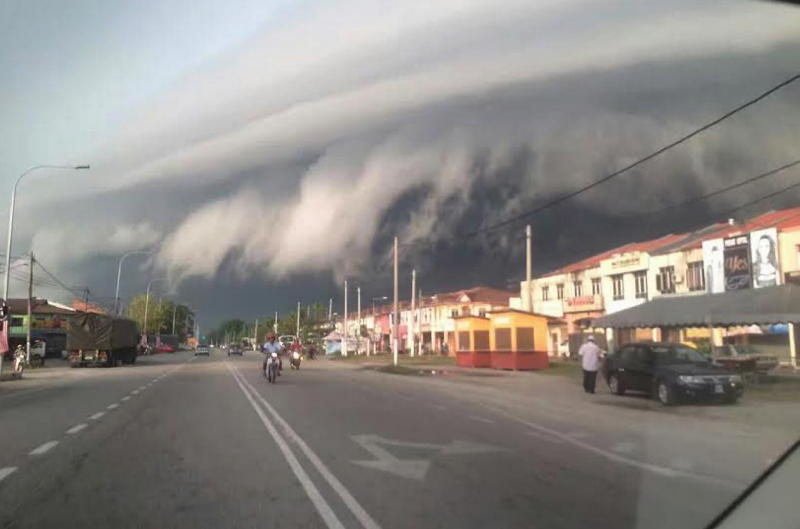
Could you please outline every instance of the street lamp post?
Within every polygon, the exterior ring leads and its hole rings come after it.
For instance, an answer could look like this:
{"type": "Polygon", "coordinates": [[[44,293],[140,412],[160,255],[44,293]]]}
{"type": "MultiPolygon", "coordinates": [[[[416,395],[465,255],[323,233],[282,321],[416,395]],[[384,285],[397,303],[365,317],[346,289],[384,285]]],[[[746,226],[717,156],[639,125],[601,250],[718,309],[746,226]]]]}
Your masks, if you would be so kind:
{"type": "MultiPolygon", "coordinates": [[[[11,252],[13,233],[13,222],[14,218],[16,194],[19,183],[25,175],[39,169],[61,169],[76,170],[89,169],[90,165],[76,165],[72,166],[62,165],[37,165],[29,168],[19,175],[16,180],[12,189],[9,211],[9,218],[8,227],[5,266],[4,288],[3,293],[3,301],[7,306],[9,294],[9,279],[11,252]]],[[[2,356],[0,356],[0,375],[2,372],[2,356]]],[[[8,321],[4,322],[7,326],[8,321]]]]}
{"type": "Polygon", "coordinates": [[[127,257],[131,255],[142,254],[147,254],[151,255],[155,252],[146,250],[134,250],[123,254],[119,261],[118,268],[118,272],[116,281],[115,294],[115,314],[119,314],[119,304],[120,296],[119,298],[120,285],[122,266],[124,261],[127,257]]]}
{"type": "Polygon", "coordinates": [[[150,280],[147,286],[146,291],[146,302],[144,315],[143,330],[143,334],[147,340],[147,321],[149,305],[149,301],[150,289],[153,282],[160,281],[165,281],[169,278],[161,277],[163,278],[155,278],[150,280]]]}

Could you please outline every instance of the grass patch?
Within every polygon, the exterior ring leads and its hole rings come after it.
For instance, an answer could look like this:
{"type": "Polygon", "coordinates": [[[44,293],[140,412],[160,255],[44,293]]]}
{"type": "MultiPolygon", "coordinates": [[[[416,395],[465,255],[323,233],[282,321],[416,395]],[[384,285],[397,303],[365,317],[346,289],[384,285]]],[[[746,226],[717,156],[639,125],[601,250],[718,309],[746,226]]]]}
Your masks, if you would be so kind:
{"type": "Polygon", "coordinates": [[[421,375],[420,370],[403,366],[401,365],[396,366],[392,365],[377,367],[375,371],[392,374],[401,375],[411,375],[416,376],[421,375]]]}
{"type": "Polygon", "coordinates": [[[581,365],[577,363],[572,362],[554,361],[550,361],[548,368],[535,371],[536,374],[555,376],[562,376],[577,379],[581,379],[583,375],[581,365]]]}

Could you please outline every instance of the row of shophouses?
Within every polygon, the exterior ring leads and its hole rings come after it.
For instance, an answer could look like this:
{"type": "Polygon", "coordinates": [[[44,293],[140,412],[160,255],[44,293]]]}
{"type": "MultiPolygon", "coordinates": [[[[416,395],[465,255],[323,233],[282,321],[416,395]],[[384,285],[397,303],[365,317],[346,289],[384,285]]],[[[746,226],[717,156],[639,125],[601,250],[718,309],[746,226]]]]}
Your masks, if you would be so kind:
{"type": "MultiPolygon", "coordinates": [[[[480,316],[490,312],[509,308],[549,316],[547,352],[551,355],[565,355],[574,352],[584,333],[590,332],[593,319],[640,305],[661,297],[696,296],[800,282],[800,207],[766,213],[743,222],[716,223],[694,232],[666,235],[657,239],[626,244],[567,265],[559,269],[520,283],[519,293],[483,286],[418,298],[413,313],[410,301],[400,303],[399,344],[401,350],[408,350],[413,342],[416,350],[454,354],[456,348],[455,329],[457,317],[469,315],[480,316]]],[[[356,346],[364,348],[366,344],[386,350],[391,342],[392,322],[391,305],[364,310],[360,318],[354,313],[348,317],[349,335],[364,337],[356,346]]],[[[706,339],[720,346],[727,333],[742,332],[736,329],[681,328],[655,329],[627,329],[616,337],[617,343],[640,339],[680,341],[706,339]]],[[[780,344],[788,338],[764,336],[761,340],[780,344]]]]}

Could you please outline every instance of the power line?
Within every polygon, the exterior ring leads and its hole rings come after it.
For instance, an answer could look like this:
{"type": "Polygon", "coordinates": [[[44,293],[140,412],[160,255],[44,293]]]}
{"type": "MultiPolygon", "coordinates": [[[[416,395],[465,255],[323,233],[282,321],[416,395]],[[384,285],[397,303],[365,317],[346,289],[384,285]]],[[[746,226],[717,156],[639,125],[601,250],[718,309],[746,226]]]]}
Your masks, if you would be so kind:
{"type": "Polygon", "coordinates": [[[480,229],[466,235],[473,236],[483,232],[488,232],[508,225],[536,214],[566,201],[606,182],[658,156],[698,135],[724,121],[739,112],[753,105],[792,83],[800,79],[800,72],[751,99],[687,134],[628,165],[597,180],[559,197],[533,209],[497,223],[480,229]]]}
{"type": "Polygon", "coordinates": [[[757,203],[774,197],[792,189],[800,187],[800,181],[780,189],[774,192],[755,199],[742,204],[732,209],[725,213],[725,217],[726,216],[757,203]]]}

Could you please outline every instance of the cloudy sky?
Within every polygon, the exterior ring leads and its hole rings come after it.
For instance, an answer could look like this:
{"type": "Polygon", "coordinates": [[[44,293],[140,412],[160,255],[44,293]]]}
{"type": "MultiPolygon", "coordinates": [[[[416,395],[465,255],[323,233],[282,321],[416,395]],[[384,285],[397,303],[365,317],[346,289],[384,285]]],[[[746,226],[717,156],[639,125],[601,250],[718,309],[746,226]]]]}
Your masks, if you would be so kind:
{"type": "MultiPolygon", "coordinates": [[[[169,295],[193,305],[206,326],[227,315],[251,318],[304,301],[338,299],[343,278],[364,287],[364,299],[389,293],[390,279],[385,264],[394,234],[403,242],[403,274],[416,265],[424,291],[483,284],[504,285],[519,278],[523,267],[519,224],[486,237],[469,234],[587,183],[651,151],[800,71],[800,9],[781,3],[681,0],[668,2],[559,0],[521,1],[384,1],[140,0],[135,2],[6,0],[0,6],[0,183],[10,189],[16,176],[31,165],[91,163],[91,171],[42,171],[29,175],[19,189],[13,256],[32,250],[51,271],[70,285],[88,286],[95,300],[111,302],[118,257],[127,250],[152,249],[155,257],[131,257],[123,277],[123,298],[142,291],[149,277],[170,277],[169,295]]],[[[539,272],[631,239],[690,229],[718,219],[729,208],[800,178],[800,170],[789,171],[710,202],[664,216],[649,215],[657,207],[691,197],[800,158],[800,82],[647,165],[535,218],[535,269],[539,272]]],[[[744,213],[798,203],[800,195],[789,193],[744,213]]],[[[43,288],[42,295],[70,296],[43,288]]]]}

